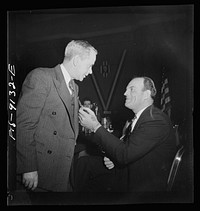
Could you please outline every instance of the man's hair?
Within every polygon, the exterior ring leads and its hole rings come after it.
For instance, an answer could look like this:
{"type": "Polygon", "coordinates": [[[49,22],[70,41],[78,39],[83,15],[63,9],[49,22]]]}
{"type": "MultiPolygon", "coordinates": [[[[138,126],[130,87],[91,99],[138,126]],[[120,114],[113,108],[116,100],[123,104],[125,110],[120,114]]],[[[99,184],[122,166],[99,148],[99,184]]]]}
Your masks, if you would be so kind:
{"type": "Polygon", "coordinates": [[[143,91],[150,90],[151,94],[151,97],[154,99],[156,95],[157,91],[155,87],[154,83],[152,79],[148,77],[141,77],[144,79],[143,84],[144,82],[144,87],[143,91]]]}
{"type": "Polygon", "coordinates": [[[84,59],[88,57],[89,57],[91,50],[93,50],[96,54],[98,53],[96,49],[89,43],[87,41],[79,40],[71,40],[73,41],[69,42],[65,49],[65,59],[66,59],[70,61],[74,56],[78,55],[82,58],[80,59],[84,59]]]}
{"type": "Polygon", "coordinates": [[[82,103],[84,103],[86,101],[90,101],[92,104],[92,102],[91,98],[87,97],[85,97],[82,99],[82,103]]]}

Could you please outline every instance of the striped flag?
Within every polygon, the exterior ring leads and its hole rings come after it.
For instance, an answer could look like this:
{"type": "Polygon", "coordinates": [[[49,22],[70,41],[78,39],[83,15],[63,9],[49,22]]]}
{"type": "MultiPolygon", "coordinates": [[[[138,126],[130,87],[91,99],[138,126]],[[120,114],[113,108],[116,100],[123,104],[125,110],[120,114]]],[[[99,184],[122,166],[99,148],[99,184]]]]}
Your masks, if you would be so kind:
{"type": "Polygon", "coordinates": [[[162,79],[161,95],[161,110],[167,114],[168,114],[169,118],[171,115],[171,100],[170,96],[169,87],[168,79],[164,73],[163,72],[162,79]]]}

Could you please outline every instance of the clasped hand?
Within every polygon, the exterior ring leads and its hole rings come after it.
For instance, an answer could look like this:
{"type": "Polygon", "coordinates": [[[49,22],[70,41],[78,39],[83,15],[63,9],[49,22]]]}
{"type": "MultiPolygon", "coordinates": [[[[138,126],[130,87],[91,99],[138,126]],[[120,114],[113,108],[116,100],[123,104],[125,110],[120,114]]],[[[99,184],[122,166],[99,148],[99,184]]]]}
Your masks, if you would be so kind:
{"type": "Polygon", "coordinates": [[[92,130],[90,131],[94,131],[97,126],[101,124],[99,123],[95,114],[90,108],[85,107],[81,107],[79,110],[79,120],[81,125],[86,128],[92,130]]]}
{"type": "Polygon", "coordinates": [[[38,183],[38,172],[36,171],[32,172],[24,173],[23,176],[23,183],[27,189],[33,190],[37,187],[38,183]]]}

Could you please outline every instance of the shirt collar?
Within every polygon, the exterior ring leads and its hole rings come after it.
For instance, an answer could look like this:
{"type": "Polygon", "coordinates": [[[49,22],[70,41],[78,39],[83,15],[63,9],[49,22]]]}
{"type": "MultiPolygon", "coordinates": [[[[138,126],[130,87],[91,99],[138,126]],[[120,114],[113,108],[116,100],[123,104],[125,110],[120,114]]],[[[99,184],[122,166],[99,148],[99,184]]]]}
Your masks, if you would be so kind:
{"type": "Polygon", "coordinates": [[[61,69],[64,76],[65,81],[68,86],[69,81],[72,79],[68,72],[64,66],[63,64],[60,64],[61,69]]]}

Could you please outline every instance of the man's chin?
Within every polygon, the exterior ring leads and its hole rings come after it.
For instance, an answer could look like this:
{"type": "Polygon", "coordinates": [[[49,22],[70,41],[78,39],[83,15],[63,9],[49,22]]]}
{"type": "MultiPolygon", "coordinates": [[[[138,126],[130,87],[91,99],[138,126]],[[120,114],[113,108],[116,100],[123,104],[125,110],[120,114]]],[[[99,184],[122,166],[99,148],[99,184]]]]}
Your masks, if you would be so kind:
{"type": "Polygon", "coordinates": [[[129,108],[129,104],[130,105],[126,100],[125,105],[125,107],[129,108]]]}
{"type": "Polygon", "coordinates": [[[84,79],[84,77],[80,78],[79,77],[79,81],[83,81],[84,79]]]}
{"type": "Polygon", "coordinates": [[[82,79],[79,80],[82,81],[88,76],[83,76],[82,79]]]}

